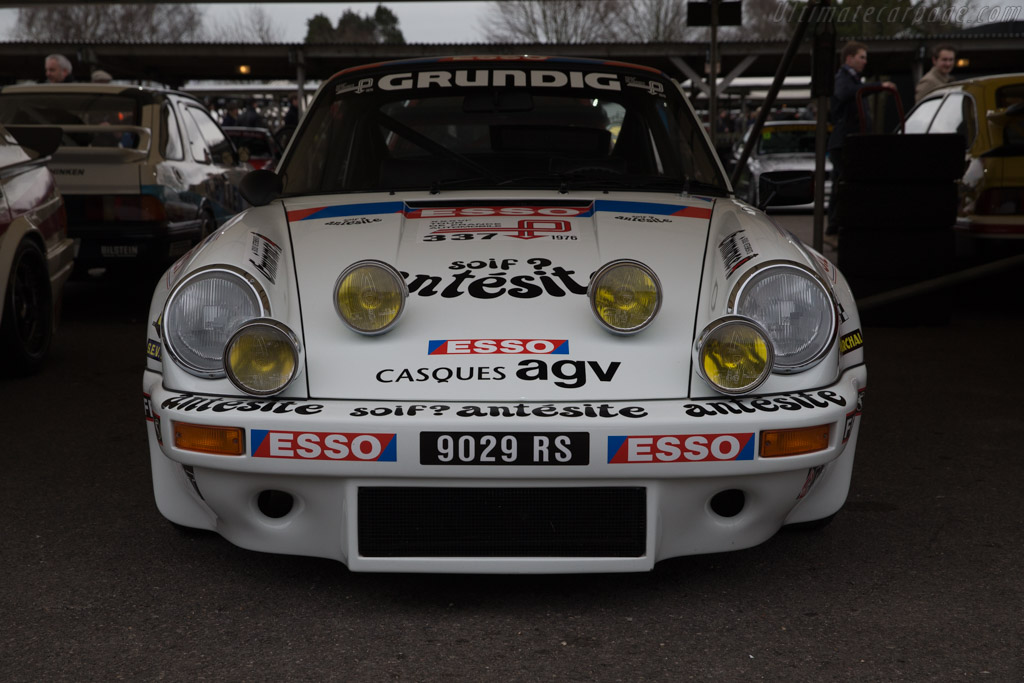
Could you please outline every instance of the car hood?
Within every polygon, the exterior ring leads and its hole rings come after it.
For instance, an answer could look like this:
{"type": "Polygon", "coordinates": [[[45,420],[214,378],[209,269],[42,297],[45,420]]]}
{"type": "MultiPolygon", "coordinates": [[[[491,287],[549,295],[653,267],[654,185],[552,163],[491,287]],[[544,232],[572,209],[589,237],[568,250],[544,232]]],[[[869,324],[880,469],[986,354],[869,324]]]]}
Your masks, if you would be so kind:
{"type": "Polygon", "coordinates": [[[322,399],[508,401],[568,401],[682,397],[687,394],[697,305],[709,241],[709,225],[715,200],[708,198],[640,195],[569,198],[554,192],[540,196],[509,195],[497,198],[462,195],[454,201],[424,195],[419,201],[397,201],[382,194],[356,199],[349,195],[285,200],[302,311],[303,340],[310,397],[322,399]],[[613,335],[596,321],[585,292],[591,276],[603,264],[628,257],[651,266],[663,284],[663,306],[656,321],[638,335],[613,335]],[[399,269],[411,292],[402,318],[390,332],[375,336],[358,335],[343,324],[334,306],[335,285],[344,268],[362,259],[378,259],[399,269]]]}

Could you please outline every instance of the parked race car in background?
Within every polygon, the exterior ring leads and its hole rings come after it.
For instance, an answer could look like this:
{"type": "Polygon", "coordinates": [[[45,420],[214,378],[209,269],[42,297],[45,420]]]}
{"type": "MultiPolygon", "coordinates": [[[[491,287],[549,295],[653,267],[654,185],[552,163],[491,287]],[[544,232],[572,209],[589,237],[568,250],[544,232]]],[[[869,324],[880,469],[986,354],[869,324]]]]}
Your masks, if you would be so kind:
{"type": "MultiPolygon", "coordinates": [[[[762,178],[786,179],[794,171],[814,173],[816,165],[815,149],[816,133],[816,123],[809,121],[786,120],[765,122],[756,144],[752,149],[745,166],[738,177],[735,190],[737,195],[744,198],[753,205],[759,206],[762,200],[761,182],[762,178]]],[[[826,202],[831,193],[831,162],[826,159],[825,166],[826,171],[825,190],[826,202]]],[[[735,148],[734,161],[739,158],[739,152],[746,144],[752,129],[748,129],[735,148]]],[[[799,206],[787,206],[785,210],[813,209],[813,202],[799,206]]]]}
{"type": "Polygon", "coordinates": [[[957,227],[976,237],[1011,238],[1024,238],[1024,73],[983,77],[950,83],[931,92],[907,116],[905,124],[907,134],[959,134],[963,136],[966,149],[966,166],[960,185],[957,227]]]}
{"type": "MultiPolygon", "coordinates": [[[[322,85],[276,173],[254,170],[241,184],[251,208],[170,268],[153,293],[143,388],[156,504],[177,525],[213,530],[239,546],[255,550],[335,558],[357,571],[535,573],[641,571],[668,557],[739,549],[763,542],[785,525],[823,526],[843,506],[850,482],[866,380],[862,337],[853,296],[836,267],[735,195],[683,91],[661,71],[615,62],[530,56],[408,60],[344,70],[322,85]]],[[[813,191],[809,182],[780,191],[776,202],[806,203],[813,191]]]]}
{"type": "Polygon", "coordinates": [[[245,206],[236,185],[251,167],[239,162],[235,148],[199,100],[174,91],[118,85],[80,84],[11,85],[0,89],[0,121],[9,127],[60,126],[65,134],[50,164],[66,202],[70,235],[76,242],[76,267],[81,271],[96,267],[139,266],[161,270],[245,206]]]}
{"type": "Polygon", "coordinates": [[[236,126],[227,126],[223,127],[225,133],[233,142],[241,157],[254,169],[273,170],[281,155],[281,149],[271,132],[265,128],[240,127],[236,126]]]}
{"type": "Polygon", "coordinates": [[[54,179],[46,164],[48,157],[59,145],[60,130],[56,128],[39,128],[23,135],[20,142],[0,124],[0,374],[28,374],[38,369],[46,356],[58,320],[63,286],[71,273],[73,264],[73,243],[68,237],[64,204],[54,179]]]}

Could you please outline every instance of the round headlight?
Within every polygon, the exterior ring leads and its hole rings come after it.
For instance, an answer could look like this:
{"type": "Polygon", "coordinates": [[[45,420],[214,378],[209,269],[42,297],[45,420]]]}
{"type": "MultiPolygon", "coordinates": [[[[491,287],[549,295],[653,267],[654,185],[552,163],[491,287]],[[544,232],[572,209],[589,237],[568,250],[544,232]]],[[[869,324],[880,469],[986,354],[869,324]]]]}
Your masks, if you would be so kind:
{"type": "Polygon", "coordinates": [[[838,328],[837,311],[828,290],[812,273],[794,265],[777,265],[756,272],[738,285],[734,312],[757,321],[768,333],[775,351],[775,371],[785,373],[806,369],[822,359],[833,342],[838,328]]]}
{"type": "Polygon", "coordinates": [[[703,330],[695,345],[695,359],[699,373],[719,391],[729,394],[740,394],[749,392],[760,386],[771,373],[774,353],[766,332],[756,322],[736,316],[729,316],[714,321],[703,330]]]}
{"type": "Polygon", "coordinates": [[[356,332],[371,335],[386,332],[397,322],[404,310],[408,289],[399,272],[389,265],[380,261],[368,260],[355,263],[342,272],[335,289],[335,306],[343,322],[356,332]]]}
{"type": "Polygon", "coordinates": [[[257,282],[242,271],[229,266],[218,266],[197,271],[179,283],[169,297],[164,309],[162,327],[166,350],[176,363],[189,373],[206,378],[224,377],[224,348],[229,338],[245,321],[266,315],[268,311],[265,295],[257,282]]]}
{"type": "Polygon", "coordinates": [[[596,272],[588,288],[588,294],[593,312],[601,323],[614,332],[622,334],[636,333],[648,326],[658,313],[661,303],[661,285],[653,271],[644,264],[630,260],[618,260],[607,264],[596,272]]]}
{"type": "Polygon", "coordinates": [[[224,365],[229,380],[241,391],[255,396],[269,396],[281,392],[296,375],[299,367],[299,346],[297,338],[288,327],[277,321],[268,319],[259,319],[244,323],[229,340],[226,347],[224,365]]]}

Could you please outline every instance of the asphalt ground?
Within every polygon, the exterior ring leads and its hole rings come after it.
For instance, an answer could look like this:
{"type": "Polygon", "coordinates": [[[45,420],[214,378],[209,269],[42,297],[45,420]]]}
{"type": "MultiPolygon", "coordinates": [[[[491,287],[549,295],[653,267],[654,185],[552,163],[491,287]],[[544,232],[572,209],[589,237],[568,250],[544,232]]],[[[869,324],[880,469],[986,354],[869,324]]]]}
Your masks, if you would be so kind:
{"type": "MultiPolygon", "coordinates": [[[[147,294],[144,286],[108,281],[72,283],[67,289],[64,320],[46,368],[35,377],[0,381],[0,680],[398,681],[945,681],[974,680],[1015,682],[1024,679],[1024,593],[1021,580],[1024,411],[1022,407],[1024,318],[1019,269],[941,293],[950,316],[948,324],[864,328],[870,379],[850,499],[831,525],[816,533],[787,531],[751,550],[662,561],[651,573],[569,576],[356,575],[333,561],[256,553],[236,548],[212,533],[182,533],[161,518],[153,503],[141,397],[147,294]]],[[[779,219],[805,230],[809,216],[779,219]]]]}

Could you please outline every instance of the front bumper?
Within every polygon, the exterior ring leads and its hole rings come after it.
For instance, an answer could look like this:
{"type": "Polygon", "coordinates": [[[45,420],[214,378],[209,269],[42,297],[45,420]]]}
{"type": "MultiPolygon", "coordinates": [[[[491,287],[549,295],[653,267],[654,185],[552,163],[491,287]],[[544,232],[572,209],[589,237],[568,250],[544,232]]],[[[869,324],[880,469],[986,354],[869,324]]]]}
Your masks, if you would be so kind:
{"type": "Polygon", "coordinates": [[[260,551],[334,558],[358,571],[506,573],[649,571],[661,558],[748,548],[769,539],[784,524],[825,518],[841,508],[849,488],[866,376],[864,365],[849,369],[833,386],[782,396],[734,400],[556,404],[404,404],[346,401],[267,401],[190,395],[164,390],[161,375],[147,370],[144,381],[155,494],[160,513],[177,524],[214,530],[236,545],[260,551]],[[544,435],[552,450],[523,452],[518,464],[446,464],[420,450],[440,434],[544,435]],[[243,428],[246,440],[243,456],[213,455],[176,448],[174,423],[243,428]],[[829,446],[816,452],[779,458],[760,457],[761,431],[817,426],[830,425],[829,446]],[[583,434],[588,448],[576,452],[571,464],[556,465],[555,435],[583,434]],[[280,510],[267,503],[283,497],[291,502],[280,510]],[[548,465],[535,462],[548,454],[548,465]]]}

